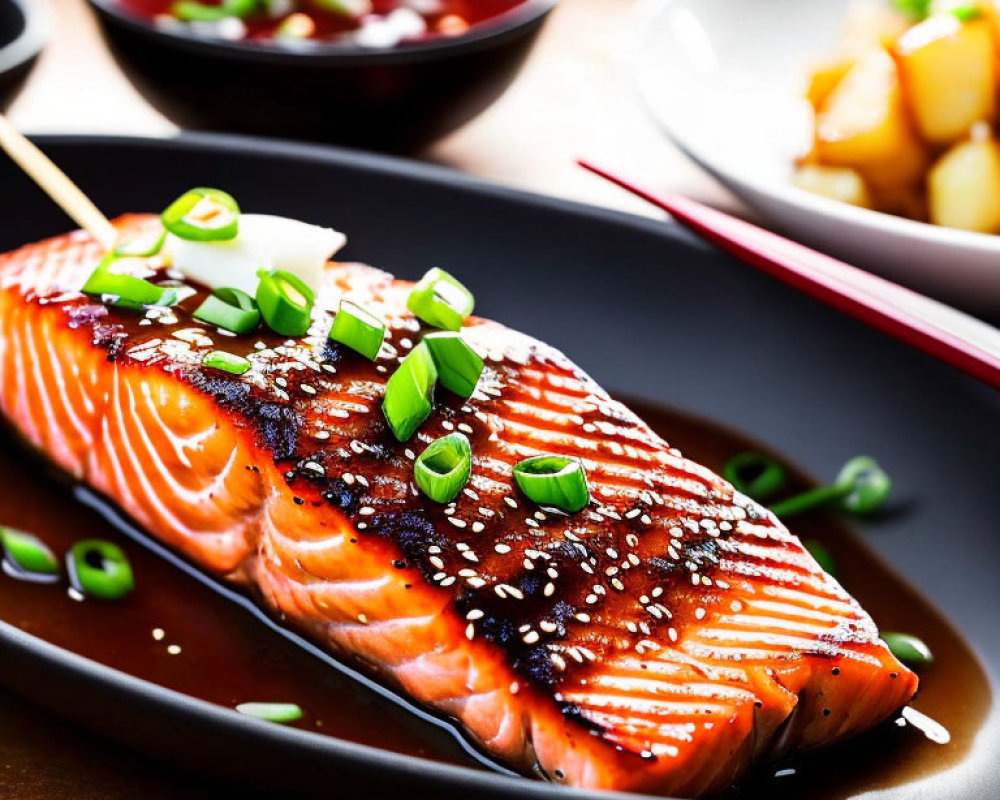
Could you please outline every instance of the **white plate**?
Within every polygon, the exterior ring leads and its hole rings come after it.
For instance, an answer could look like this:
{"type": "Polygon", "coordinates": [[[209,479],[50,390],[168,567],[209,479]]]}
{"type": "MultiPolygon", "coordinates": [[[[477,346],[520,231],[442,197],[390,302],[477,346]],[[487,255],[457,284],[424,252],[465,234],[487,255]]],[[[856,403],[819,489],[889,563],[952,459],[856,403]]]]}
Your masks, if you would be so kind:
{"type": "Polygon", "coordinates": [[[802,242],[924,292],[980,312],[1000,312],[1000,236],[952,230],[855,207],[811,194],[789,183],[794,159],[808,148],[811,134],[810,109],[803,96],[809,66],[834,50],[851,0],[642,0],[636,10],[630,69],[646,107],[679,147],[755,209],[777,229],[802,242]]]}

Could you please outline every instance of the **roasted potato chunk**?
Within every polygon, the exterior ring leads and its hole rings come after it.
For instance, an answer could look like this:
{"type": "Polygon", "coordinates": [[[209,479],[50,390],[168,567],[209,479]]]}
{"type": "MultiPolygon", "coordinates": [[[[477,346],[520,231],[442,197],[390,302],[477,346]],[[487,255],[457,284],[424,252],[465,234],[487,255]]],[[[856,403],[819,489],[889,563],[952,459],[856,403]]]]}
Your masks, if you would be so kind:
{"type": "Polygon", "coordinates": [[[858,171],[875,195],[895,196],[908,193],[920,182],[928,160],[925,148],[913,130],[904,105],[896,64],[885,50],[874,50],[858,60],[826,101],[817,119],[815,148],[812,160],[828,166],[848,167],[858,171]]]}
{"type": "Polygon", "coordinates": [[[988,233],[1000,232],[1000,147],[994,138],[977,138],[957,144],[940,158],[930,171],[928,179],[929,212],[931,221],[938,225],[988,233]]]}
{"type": "Polygon", "coordinates": [[[795,184],[801,188],[816,194],[864,208],[872,208],[872,200],[863,177],[855,170],[845,167],[831,167],[813,164],[804,164],[796,170],[793,180],[795,184]]]}
{"type": "Polygon", "coordinates": [[[940,13],[932,16],[907,31],[899,40],[894,51],[899,65],[901,80],[917,126],[924,138],[932,144],[950,144],[965,138],[977,121],[992,120],[996,112],[996,96],[998,88],[997,52],[991,20],[983,17],[963,23],[951,13],[940,13]]]}

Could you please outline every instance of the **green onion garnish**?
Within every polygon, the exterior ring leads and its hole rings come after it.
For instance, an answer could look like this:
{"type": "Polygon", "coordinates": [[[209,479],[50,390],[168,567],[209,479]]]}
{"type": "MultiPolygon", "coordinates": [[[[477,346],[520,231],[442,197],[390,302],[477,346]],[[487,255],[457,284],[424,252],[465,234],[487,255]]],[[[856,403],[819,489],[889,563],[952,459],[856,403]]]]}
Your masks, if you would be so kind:
{"type": "Polygon", "coordinates": [[[245,334],[255,329],[259,323],[261,315],[255,300],[246,293],[238,289],[230,288],[221,288],[214,291],[193,313],[194,318],[238,334],[245,334]]]}
{"type": "Polygon", "coordinates": [[[151,236],[142,237],[119,245],[114,251],[114,255],[119,258],[126,257],[148,258],[159,254],[166,239],[166,230],[162,229],[155,237],[151,236]]]}
{"type": "Polygon", "coordinates": [[[723,476],[741,493],[758,501],[762,501],[782,490],[786,484],[787,478],[784,468],[775,460],[757,452],[748,451],[738,454],[727,462],[723,468],[723,476]]]}
{"type": "Polygon", "coordinates": [[[429,334],[422,339],[430,351],[438,371],[439,381],[447,389],[464,398],[470,397],[473,393],[484,368],[484,361],[456,332],[443,332],[429,334]]]}
{"type": "Polygon", "coordinates": [[[58,575],[60,571],[59,562],[50,548],[34,535],[15,529],[0,527],[0,544],[2,544],[4,556],[17,571],[32,575],[53,577],[58,575]]]}
{"type": "Polygon", "coordinates": [[[85,540],[74,545],[67,555],[67,566],[71,582],[77,590],[88,596],[100,599],[113,600],[123,598],[134,589],[134,578],[131,566],[124,552],[115,544],[101,540],[85,540]]]}
{"type": "Polygon", "coordinates": [[[330,331],[329,338],[350,348],[370,360],[375,360],[382,346],[386,324],[377,317],[351,301],[342,300],[330,331]]]}
{"type": "Polygon", "coordinates": [[[414,465],[414,478],[421,491],[431,499],[439,503],[448,503],[455,499],[467,483],[471,474],[472,459],[470,442],[463,433],[453,433],[433,441],[417,458],[414,465]]]}
{"type": "Polygon", "coordinates": [[[227,372],[231,374],[239,376],[243,375],[252,368],[251,362],[246,358],[223,351],[210,351],[203,357],[202,364],[207,367],[227,372]]]}
{"type": "Polygon", "coordinates": [[[835,576],[837,572],[837,567],[836,562],[826,547],[816,540],[810,539],[803,542],[804,547],[828,575],[835,576]]]}
{"type": "Polygon", "coordinates": [[[408,297],[407,308],[425,323],[442,329],[456,331],[460,330],[466,318],[472,313],[474,306],[474,298],[467,288],[452,276],[439,268],[431,268],[416,285],[408,297]]]}
{"type": "Polygon", "coordinates": [[[582,464],[578,460],[562,456],[548,455],[540,455],[523,460],[514,467],[514,477],[522,492],[531,500],[540,505],[549,506],[572,513],[578,512],[587,506],[590,498],[586,475],[582,464]]]}
{"type": "Polygon", "coordinates": [[[920,639],[910,634],[894,632],[885,632],[880,635],[891,652],[902,662],[917,665],[929,664],[933,662],[934,658],[930,648],[920,639]]]}
{"type": "Polygon", "coordinates": [[[221,190],[199,187],[189,191],[173,202],[161,215],[161,221],[166,229],[180,238],[192,241],[222,241],[234,239],[238,232],[240,210],[234,198],[221,190]]]}
{"type": "Polygon", "coordinates": [[[110,271],[111,266],[117,259],[113,253],[105,257],[88,279],[81,290],[85,293],[97,297],[116,306],[136,310],[140,310],[148,306],[169,306],[177,303],[177,292],[175,288],[158,286],[145,279],[110,271]]]}
{"type": "Polygon", "coordinates": [[[236,709],[239,713],[262,720],[282,724],[296,721],[302,718],[303,714],[301,707],[292,703],[247,702],[237,705],[236,709]]]}
{"type": "Polygon", "coordinates": [[[303,336],[309,329],[311,322],[311,314],[315,299],[314,292],[304,281],[294,274],[281,270],[268,271],[263,269],[257,273],[260,280],[256,292],[256,301],[265,322],[271,329],[283,336],[294,337],[303,336]]]}
{"type": "Polygon", "coordinates": [[[230,17],[245,18],[255,12],[261,4],[260,0],[224,0],[216,5],[210,5],[194,0],[179,0],[170,7],[171,15],[182,21],[191,22],[215,22],[230,17]]]}
{"type": "Polygon", "coordinates": [[[784,518],[816,508],[836,503],[841,509],[857,515],[864,515],[872,513],[883,505],[891,492],[891,480],[872,458],[860,456],[852,459],[845,464],[832,485],[815,488],[773,505],[771,509],[777,517],[784,518]]]}
{"type": "Polygon", "coordinates": [[[437,378],[437,372],[434,362],[426,345],[421,343],[411,351],[387,382],[383,404],[383,413],[398,441],[407,441],[432,411],[433,393],[437,378]]]}

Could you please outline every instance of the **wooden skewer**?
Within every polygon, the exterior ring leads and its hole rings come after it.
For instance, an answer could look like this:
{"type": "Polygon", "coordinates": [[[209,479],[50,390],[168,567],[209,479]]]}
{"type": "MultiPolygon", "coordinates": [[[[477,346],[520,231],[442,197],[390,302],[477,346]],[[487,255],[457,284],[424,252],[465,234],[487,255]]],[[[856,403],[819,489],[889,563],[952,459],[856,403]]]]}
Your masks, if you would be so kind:
{"type": "Polygon", "coordinates": [[[118,234],[115,228],[78,186],[38,148],[14,127],[4,115],[0,113],[0,146],[49,196],[66,214],[85,230],[107,250],[111,250],[117,242],[118,234]]]}

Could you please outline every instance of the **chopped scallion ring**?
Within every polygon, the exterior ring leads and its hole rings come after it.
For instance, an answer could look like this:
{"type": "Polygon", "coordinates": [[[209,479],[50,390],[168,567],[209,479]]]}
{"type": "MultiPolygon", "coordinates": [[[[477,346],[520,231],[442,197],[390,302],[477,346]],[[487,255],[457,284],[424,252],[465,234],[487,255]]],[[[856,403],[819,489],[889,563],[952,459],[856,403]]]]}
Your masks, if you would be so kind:
{"type": "Polygon", "coordinates": [[[455,332],[449,331],[429,334],[422,339],[430,351],[437,369],[440,383],[448,390],[464,398],[469,398],[473,393],[484,368],[484,360],[455,332]]]}
{"type": "Polygon", "coordinates": [[[259,309],[253,298],[239,289],[227,288],[220,288],[207,297],[203,303],[192,313],[194,318],[238,334],[244,334],[252,331],[258,326],[261,316],[259,309]]]}
{"type": "Polygon", "coordinates": [[[211,351],[204,356],[202,362],[204,366],[223,371],[239,376],[243,375],[249,371],[252,367],[252,363],[246,358],[223,351],[211,351]]]}
{"type": "Polygon", "coordinates": [[[60,569],[58,560],[49,547],[34,535],[15,529],[0,527],[0,543],[3,549],[4,558],[17,573],[42,578],[58,576],[60,569]]]}
{"type": "Polygon", "coordinates": [[[521,491],[531,500],[540,505],[549,506],[572,513],[578,512],[588,505],[590,497],[585,471],[580,461],[568,457],[552,455],[541,455],[523,460],[514,467],[514,477],[521,491]]]}
{"type": "Polygon", "coordinates": [[[889,477],[874,460],[866,456],[859,456],[848,461],[841,470],[833,484],[814,488],[773,505],[770,510],[781,519],[819,507],[836,504],[843,510],[859,515],[870,514],[882,506],[890,495],[892,484],[889,477]]]}
{"type": "Polygon", "coordinates": [[[383,343],[386,324],[377,317],[351,301],[342,300],[330,331],[329,338],[347,346],[370,360],[376,359],[383,343]]]}
{"type": "Polygon", "coordinates": [[[165,228],[179,238],[192,241],[222,241],[234,239],[238,232],[240,210],[234,198],[221,190],[200,187],[191,190],[173,202],[161,215],[161,220],[165,228]]]}
{"type": "Polygon", "coordinates": [[[420,490],[432,500],[439,503],[448,503],[455,499],[468,482],[471,474],[472,459],[470,442],[463,433],[453,433],[433,441],[417,458],[414,465],[414,478],[420,490]]]}
{"type": "Polygon", "coordinates": [[[177,302],[177,292],[175,288],[158,286],[145,279],[113,272],[109,269],[116,259],[113,253],[108,255],[94,271],[83,286],[82,291],[87,294],[98,297],[116,306],[136,310],[140,310],[148,306],[171,306],[177,302]]]}
{"type": "Polygon", "coordinates": [[[437,380],[437,371],[432,357],[426,345],[421,343],[411,351],[387,382],[383,404],[383,413],[397,439],[402,442],[409,440],[417,429],[432,412],[434,388],[437,380]]]}
{"type": "Polygon", "coordinates": [[[134,589],[134,575],[130,564],[124,552],[115,544],[101,540],[85,540],[74,545],[67,555],[67,566],[71,582],[76,589],[85,595],[100,599],[113,600],[123,598],[134,589]]]}
{"type": "Polygon", "coordinates": [[[265,322],[272,330],[284,336],[293,337],[303,336],[309,329],[311,322],[311,314],[315,300],[314,292],[302,279],[291,273],[281,270],[268,271],[263,269],[257,273],[260,280],[256,292],[256,301],[265,322]]]}
{"type": "Polygon", "coordinates": [[[166,230],[162,229],[154,236],[145,236],[119,245],[114,251],[114,256],[120,258],[127,257],[148,258],[159,254],[166,239],[166,230]]]}
{"type": "Polygon", "coordinates": [[[723,476],[740,492],[757,501],[763,501],[781,491],[787,483],[787,477],[784,468],[775,460],[759,453],[748,451],[736,455],[723,466],[723,476]]]}
{"type": "Polygon", "coordinates": [[[919,638],[909,634],[894,632],[885,632],[880,635],[891,652],[902,662],[914,665],[931,664],[934,659],[932,652],[928,646],[919,638]]]}
{"type": "Polygon", "coordinates": [[[236,706],[236,711],[244,715],[270,722],[285,724],[296,721],[302,718],[303,714],[301,707],[296,704],[286,703],[246,702],[236,706]]]}
{"type": "Polygon", "coordinates": [[[446,330],[456,331],[460,330],[464,322],[472,312],[474,307],[474,298],[467,288],[451,275],[437,267],[427,272],[410,293],[407,302],[407,308],[419,318],[429,325],[446,330]]]}

